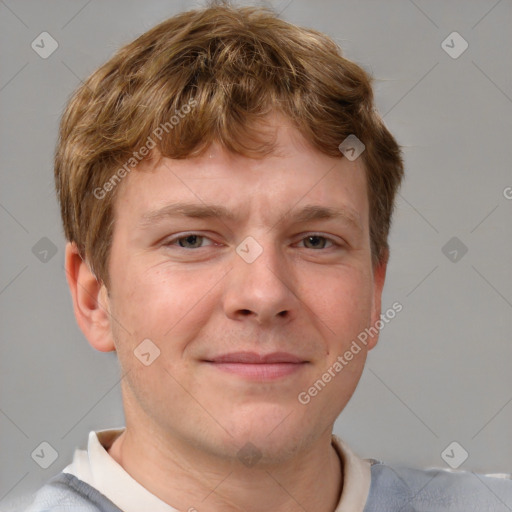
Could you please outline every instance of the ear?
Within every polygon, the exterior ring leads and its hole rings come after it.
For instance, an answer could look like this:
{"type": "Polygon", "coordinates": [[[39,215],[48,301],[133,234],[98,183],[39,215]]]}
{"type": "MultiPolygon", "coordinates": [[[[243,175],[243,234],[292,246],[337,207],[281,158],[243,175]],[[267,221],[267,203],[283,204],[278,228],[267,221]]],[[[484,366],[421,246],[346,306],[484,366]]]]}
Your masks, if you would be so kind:
{"type": "MultiPolygon", "coordinates": [[[[389,253],[388,250],[382,259],[373,270],[373,296],[371,318],[371,323],[370,327],[374,327],[380,319],[381,311],[381,303],[382,293],[385,281],[389,253]]],[[[379,331],[375,334],[369,334],[367,345],[369,351],[376,346],[379,336],[379,331]]]]}
{"type": "Polygon", "coordinates": [[[75,317],[80,328],[91,345],[96,349],[103,352],[115,351],[111,327],[110,305],[107,290],[104,284],[100,283],[90,269],[88,264],[82,260],[75,243],[66,243],[65,268],[67,281],[71,292],[75,317]]]}

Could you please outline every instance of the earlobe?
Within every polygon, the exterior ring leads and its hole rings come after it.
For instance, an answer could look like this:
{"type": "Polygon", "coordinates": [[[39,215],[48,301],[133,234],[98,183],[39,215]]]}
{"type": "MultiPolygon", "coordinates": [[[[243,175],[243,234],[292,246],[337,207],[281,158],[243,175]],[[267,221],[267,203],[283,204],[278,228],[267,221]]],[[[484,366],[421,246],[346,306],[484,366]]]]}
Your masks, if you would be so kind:
{"type": "Polygon", "coordinates": [[[88,264],[82,259],[75,243],[66,243],[65,268],[67,281],[71,292],[75,317],[80,328],[91,345],[99,351],[106,352],[115,350],[111,327],[110,306],[106,288],[104,284],[100,283],[90,269],[88,264]]]}
{"type": "MultiPolygon", "coordinates": [[[[373,285],[373,299],[371,319],[371,327],[375,328],[379,331],[379,321],[381,317],[381,303],[382,293],[385,281],[388,258],[388,252],[386,255],[375,267],[373,273],[374,284],[373,285]]],[[[377,334],[369,336],[367,346],[369,351],[370,350],[375,347],[379,338],[379,334],[377,331],[377,334]]]]}

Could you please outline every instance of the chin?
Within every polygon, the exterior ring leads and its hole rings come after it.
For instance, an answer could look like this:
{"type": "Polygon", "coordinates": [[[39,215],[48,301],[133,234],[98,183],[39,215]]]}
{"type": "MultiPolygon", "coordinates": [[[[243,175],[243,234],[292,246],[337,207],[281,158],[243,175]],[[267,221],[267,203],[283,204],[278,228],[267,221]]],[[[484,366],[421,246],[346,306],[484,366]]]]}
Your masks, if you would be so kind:
{"type": "Polygon", "coordinates": [[[261,462],[274,463],[285,460],[293,456],[307,440],[315,437],[308,422],[302,421],[288,411],[284,413],[281,409],[281,415],[266,415],[261,412],[255,415],[234,421],[229,431],[232,435],[230,442],[241,448],[248,444],[257,448],[261,455],[261,462]]]}

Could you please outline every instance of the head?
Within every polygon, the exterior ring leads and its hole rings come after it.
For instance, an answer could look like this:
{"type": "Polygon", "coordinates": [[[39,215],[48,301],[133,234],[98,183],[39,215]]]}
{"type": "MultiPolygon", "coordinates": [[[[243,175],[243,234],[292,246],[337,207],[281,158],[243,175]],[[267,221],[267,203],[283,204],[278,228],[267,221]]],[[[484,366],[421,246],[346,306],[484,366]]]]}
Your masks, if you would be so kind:
{"type": "Polygon", "coordinates": [[[376,334],[307,406],[296,399],[346,352],[357,335],[380,318],[380,300],[389,252],[387,241],[395,196],[404,172],[399,148],[374,108],[370,75],[343,56],[334,42],[321,33],[286,23],[266,9],[218,6],[182,13],[153,28],[123,48],[92,75],[72,97],[63,116],[55,164],[55,178],[68,245],[66,267],[78,322],[92,346],[103,351],[116,350],[124,371],[123,396],[128,426],[157,429],[160,436],[183,440],[217,455],[235,454],[247,440],[260,447],[265,457],[284,456],[327,430],[349,400],[360,378],[367,351],[377,343],[376,334]],[[280,378],[258,380],[219,370],[214,361],[219,355],[238,351],[291,353],[301,360],[300,369],[280,378]],[[366,147],[356,160],[347,159],[338,147],[349,135],[356,136],[366,147]],[[140,345],[152,362],[145,366],[137,356],[140,345]],[[170,212],[177,203],[192,203],[196,206],[170,212]]]}

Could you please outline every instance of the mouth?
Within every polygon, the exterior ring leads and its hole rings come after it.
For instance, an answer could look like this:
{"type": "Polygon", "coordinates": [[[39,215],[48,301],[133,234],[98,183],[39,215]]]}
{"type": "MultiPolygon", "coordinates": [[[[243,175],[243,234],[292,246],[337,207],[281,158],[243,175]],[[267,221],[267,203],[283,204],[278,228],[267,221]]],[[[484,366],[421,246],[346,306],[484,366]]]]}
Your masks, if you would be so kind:
{"type": "Polygon", "coordinates": [[[204,360],[204,362],[221,371],[241,376],[253,380],[273,380],[289,376],[303,369],[310,362],[293,354],[282,352],[276,352],[264,355],[251,352],[237,352],[233,353],[220,355],[208,360],[204,360]]]}

